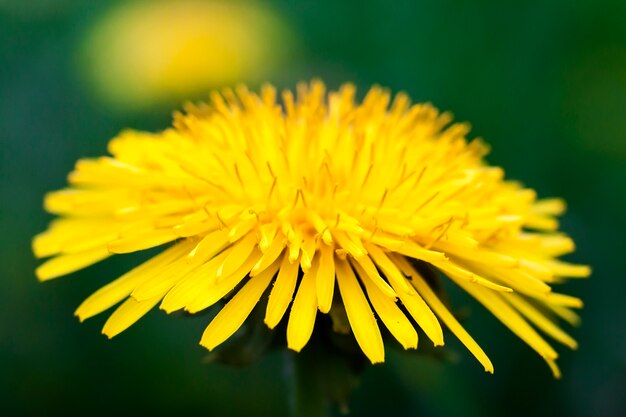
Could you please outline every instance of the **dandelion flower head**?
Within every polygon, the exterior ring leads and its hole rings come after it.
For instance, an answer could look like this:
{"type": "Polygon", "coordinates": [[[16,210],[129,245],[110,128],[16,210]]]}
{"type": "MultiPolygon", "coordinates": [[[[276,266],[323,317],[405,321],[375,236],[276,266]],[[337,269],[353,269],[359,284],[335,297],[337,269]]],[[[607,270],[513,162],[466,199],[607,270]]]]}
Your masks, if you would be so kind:
{"type": "Polygon", "coordinates": [[[69,177],[69,188],[51,193],[45,199],[45,208],[60,217],[33,241],[35,255],[49,258],[35,271],[40,280],[49,280],[89,266],[110,256],[162,246],[160,253],[97,291],[82,303],[75,313],[82,321],[121,303],[108,319],[102,332],[112,338],[156,306],[169,313],[180,310],[195,314],[225,299],[227,303],[203,332],[200,344],[211,350],[236,333],[262,297],[267,303],[264,320],[269,329],[286,320],[287,347],[299,352],[311,338],[318,315],[341,309],[360,348],[372,363],[385,361],[382,325],[405,348],[417,348],[419,327],[435,346],[444,345],[443,323],[490,373],[493,364],[424,277],[423,267],[438,271],[468,293],[541,356],[558,376],[557,353],[543,335],[575,349],[576,341],[561,329],[555,317],[576,325],[579,317],[571,310],[582,306],[580,299],[551,290],[567,278],[588,277],[589,267],[570,264],[556,258],[575,249],[571,239],[558,231],[557,217],[565,208],[560,199],[537,200],[536,192],[504,178],[503,169],[485,164],[486,145],[479,140],[467,141],[468,125],[451,123],[451,116],[427,104],[412,104],[405,94],[390,95],[388,91],[375,86],[358,102],[353,84],[328,93],[321,81],[299,84],[295,94],[285,90],[280,98],[273,86],[264,86],[258,95],[243,87],[212,94],[209,104],[188,105],[185,112],[175,114],[173,127],[157,134],[126,130],[108,144],[111,156],[80,160],[69,177]]]}

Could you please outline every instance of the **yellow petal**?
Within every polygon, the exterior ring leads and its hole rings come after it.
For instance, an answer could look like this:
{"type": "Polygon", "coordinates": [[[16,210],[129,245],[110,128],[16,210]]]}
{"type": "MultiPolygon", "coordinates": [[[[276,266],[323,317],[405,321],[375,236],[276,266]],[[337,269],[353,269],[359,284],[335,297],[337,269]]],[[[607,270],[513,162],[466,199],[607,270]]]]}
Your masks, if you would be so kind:
{"type": "Polygon", "coordinates": [[[196,236],[210,232],[213,232],[217,228],[215,224],[209,221],[197,223],[186,223],[180,224],[174,227],[173,231],[177,236],[182,237],[187,237],[196,236]]]}
{"type": "Polygon", "coordinates": [[[432,263],[445,261],[447,257],[443,253],[426,249],[414,242],[410,241],[405,241],[402,246],[396,248],[392,248],[395,252],[412,258],[421,260],[432,263]]]}
{"type": "Polygon", "coordinates": [[[194,261],[192,262],[202,262],[203,259],[210,259],[216,254],[227,244],[228,238],[228,231],[225,229],[215,231],[203,237],[189,254],[187,258],[194,261]]]}
{"type": "Polygon", "coordinates": [[[119,226],[119,222],[107,219],[73,218],[61,218],[51,222],[47,231],[36,236],[33,241],[33,249],[37,257],[47,257],[61,252],[68,253],[73,253],[86,251],[104,245],[109,242],[105,239],[114,240],[117,236],[116,231],[119,226]]]}
{"type": "Polygon", "coordinates": [[[410,291],[410,289],[405,278],[397,267],[377,245],[366,245],[366,248],[375,263],[383,272],[388,279],[395,284],[399,291],[410,291]]]}
{"type": "Polygon", "coordinates": [[[60,253],[65,254],[72,254],[86,251],[100,247],[106,246],[109,242],[117,238],[117,230],[120,224],[113,221],[104,220],[96,221],[89,219],[62,219],[52,222],[47,231],[36,236],[33,241],[33,251],[37,257],[46,257],[60,253]]]}
{"type": "Polygon", "coordinates": [[[88,236],[81,236],[71,241],[63,243],[60,247],[60,252],[64,254],[70,254],[82,252],[101,247],[107,247],[108,243],[117,239],[118,235],[117,231],[104,232],[99,232],[95,231],[88,236]]]}
{"type": "Polygon", "coordinates": [[[165,294],[175,285],[189,273],[199,266],[187,263],[185,259],[178,259],[169,265],[155,272],[155,274],[136,287],[130,295],[137,301],[141,301],[152,298],[159,294],[165,294]]]}
{"type": "Polygon", "coordinates": [[[35,236],[32,243],[32,248],[34,253],[37,258],[41,258],[51,256],[56,254],[60,252],[60,248],[61,246],[59,241],[55,234],[50,231],[46,231],[35,236]]]}
{"type": "Polygon", "coordinates": [[[586,278],[590,276],[591,272],[591,268],[586,265],[582,265],[572,264],[565,262],[557,260],[549,260],[544,262],[545,266],[550,269],[551,269],[554,275],[561,277],[582,278],[586,278]]]}
{"type": "Polygon", "coordinates": [[[201,283],[195,290],[195,298],[185,306],[185,310],[190,313],[195,313],[209,307],[214,304],[225,296],[239,284],[249,273],[254,264],[260,259],[261,255],[259,250],[255,249],[245,261],[240,265],[238,269],[228,276],[224,277],[219,281],[201,283]]]}
{"type": "Polygon", "coordinates": [[[106,247],[100,247],[83,252],[57,256],[46,261],[36,269],[36,276],[41,281],[45,281],[62,276],[89,266],[109,257],[111,254],[106,247]]]}
{"type": "Polygon", "coordinates": [[[378,286],[382,293],[388,297],[395,298],[396,294],[392,287],[381,277],[376,267],[369,256],[370,255],[365,255],[355,258],[353,258],[355,262],[359,264],[363,270],[370,278],[373,283],[378,286]]]}
{"type": "Polygon", "coordinates": [[[317,263],[314,263],[309,271],[305,272],[297,291],[290,313],[287,328],[287,340],[288,348],[298,352],[306,345],[312,334],[317,313],[317,305],[316,284],[315,279],[316,271],[312,268],[317,263]]]}
{"type": "Polygon", "coordinates": [[[257,238],[252,232],[231,246],[231,251],[217,270],[217,278],[226,277],[230,275],[240,267],[250,255],[253,251],[257,243],[257,238]]]}
{"type": "Polygon", "coordinates": [[[479,286],[469,284],[459,279],[452,277],[455,282],[482,304],[497,318],[514,333],[523,340],[531,347],[543,357],[547,359],[555,359],[559,356],[554,349],[510,306],[505,302],[498,293],[479,286]]]}
{"type": "Polygon", "coordinates": [[[544,358],[544,359],[550,368],[555,379],[560,379],[561,377],[561,372],[556,363],[554,360],[546,358],[544,358]]]}
{"type": "Polygon", "coordinates": [[[273,222],[268,224],[264,224],[260,227],[260,231],[261,237],[259,241],[259,245],[260,249],[264,252],[269,248],[271,244],[274,240],[279,225],[275,222],[273,222]]]}
{"type": "Polygon", "coordinates": [[[410,321],[400,309],[397,305],[395,299],[391,298],[385,294],[374,284],[369,276],[357,262],[353,264],[366,289],[368,297],[375,311],[394,337],[396,338],[405,349],[416,348],[418,341],[418,336],[416,331],[410,321]]]}
{"type": "Polygon", "coordinates": [[[183,244],[179,244],[172,247],[159,254],[123,275],[114,281],[102,287],[86,299],[75,311],[75,315],[82,321],[95,315],[109,308],[129,295],[133,290],[137,286],[158,272],[162,268],[173,260],[182,255],[190,247],[183,244]]]}
{"type": "MultiPolygon", "coordinates": [[[[405,307],[417,323],[431,340],[435,346],[440,346],[444,345],[443,332],[439,323],[433,312],[418,293],[410,286],[410,291],[400,291],[397,287],[396,289],[398,296],[405,307]]],[[[402,255],[393,254],[392,259],[396,265],[408,275],[410,276],[414,271],[409,262],[402,255]]]]}
{"type": "Polygon", "coordinates": [[[511,288],[497,284],[491,281],[477,275],[457,264],[449,261],[442,262],[437,262],[432,264],[447,274],[447,275],[456,277],[470,283],[479,285],[493,290],[505,292],[513,292],[511,288]]]}
{"type": "MultiPolygon", "coordinates": [[[[302,237],[299,231],[293,229],[288,223],[283,223],[283,231],[287,237],[289,249],[289,258],[291,263],[295,262],[298,258],[300,254],[302,243],[302,237]]],[[[307,264],[307,266],[311,266],[307,264]]]]}
{"type": "Polygon", "coordinates": [[[162,230],[154,230],[135,236],[124,237],[109,243],[108,247],[110,252],[118,254],[135,252],[136,251],[147,249],[167,243],[177,239],[177,236],[169,229],[164,229],[162,230]]]}
{"type": "Polygon", "coordinates": [[[573,311],[568,308],[552,304],[543,304],[552,311],[558,316],[573,326],[579,326],[581,321],[580,316],[573,311]]]}
{"type": "Polygon", "coordinates": [[[229,252],[227,249],[194,270],[177,283],[174,286],[166,295],[161,303],[160,308],[168,313],[184,308],[189,303],[196,297],[198,288],[203,284],[207,286],[213,285],[216,279],[217,270],[229,252]]]}
{"type": "Polygon", "coordinates": [[[235,242],[240,239],[244,236],[249,235],[252,230],[258,223],[257,218],[248,218],[250,219],[243,220],[231,227],[228,234],[228,238],[230,242],[235,242]]]}
{"type": "Polygon", "coordinates": [[[556,340],[572,349],[577,349],[577,342],[543,314],[535,308],[522,297],[516,294],[509,294],[503,299],[510,303],[514,308],[520,312],[531,322],[544,332],[556,340]]]}
{"type": "Polygon", "coordinates": [[[434,311],[450,330],[466,347],[483,366],[486,372],[493,373],[494,371],[493,364],[484,352],[471,336],[466,331],[440,300],[423,278],[416,271],[412,277],[412,283],[420,294],[434,311]]]}
{"type": "Polygon", "coordinates": [[[544,265],[540,262],[536,262],[528,259],[519,259],[519,266],[524,269],[537,278],[543,281],[548,282],[552,281],[554,275],[552,271],[548,267],[544,265]]]}
{"type": "Polygon", "coordinates": [[[582,300],[576,297],[565,294],[551,292],[547,294],[535,297],[535,298],[549,304],[553,304],[565,307],[572,308],[577,308],[579,309],[583,307],[583,303],[582,300]]]}
{"type": "Polygon", "coordinates": [[[316,283],[318,306],[319,310],[323,313],[328,313],[331,307],[334,293],[335,281],[335,268],[333,256],[333,247],[323,244],[321,246],[319,258],[319,265],[316,278],[316,283]]]}
{"type": "Polygon", "coordinates": [[[340,292],[346,311],[351,328],[359,345],[365,354],[372,363],[379,363],[384,362],[384,347],[382,337],[374,316],[366,298],[358,283],[353,271],[348,262],[344,260],[336,259],[336,274],[340,292]]]}
{"type": "Polygon", "coordinates": [[[449,268],[444,271],[450,274],[456,274],[458,278],[466,279],[463,275],[465,271],[469,272],[471,270],[469,281],[474,282],[494,290],[506,292],[510,292],[511,289],[528,295],[545,294],[551,292],[551,287],[543,281],[522,268],[509,268],[493,267],[489,268],[484,265],[474,263],[466,268],[460,267],[455,270],[449,268]],[[502,282],[506,287],[496,284],[492,281],[502,282]],[[475,274],[481,274],[485,278],[481,278],[475,274]],[[494,280],[486,280],[487,277],[494,280]]]}
{"type": "Polygon", "coordinates": [[[497,266],[500,267],[513,267],[517,265],[518,261],[514,257],[495,251],[473,247],[467,247],[440,240],[435,246],[440,250],[450,255],[462,258],[470,262],[488,266],[489,267],[497,266]]]}
{"type": "Polygon", "coordinates": [[[306,239],[303,243],[301,249],[301,268],[304,272],[308,272],[310,269],[315,255],[316,249],[316,244],[314,240],[310,239],[306,239]]]}
{"type": "Polygon", "coordinates": [[[226,305],[211,322],[204,332],[201,339],[200,344],[210,350],[211,350],[226,340],[239,329],[245,320],[250,314],[271,281],[278,268],[278,262],[273,262],[275,263],[256,276],[250,278],[248,281],[226,305]]]}
{"type": "Polygon", "coordinates": [[[159,302],[163,295],[162,294],[150,299],[139,302],[129,297],[121,306],[117,308],[104,325],[102,333],[111,338],[125,330],[142,317],[159,302]]]}
{"type": "Polygon", "coordinates": [[[261,272],[275,261],[281,254],[286,245],[286,243],[282,236],[276,236],[272,241],[270,245],[266,249],[263,253],[262,257],[252,269],[251,272],[251,277],[261,272]]]}
{"type": "Polygon", "coordinates": [[[350,234],[342,231],[333,230],[332,234],[335,240],[339,246],[354,257],[358,257],[366,255],[367,253],[366,249],[363,246],[360,239],[358,237],[354,237],[350,234]]]}
{"type": "Polygon", "coordinates": [[[559,227],[559,222],[555,219],[547,215],[537,214],[530,214],[525,220],[525,226],[529,228],[540,230],[553,231],[557,230],[559,227]]]}
{"type": "Polygon", "coordinates": [[[299,262],[290,262],[288,254],[283,256],[280,268],[269,298],[264,322],[271,330],[279,323],[293,298],[293,294],[295,289],[299,270],[299,262]]]}
{"type": "Polygon", "coordinates": [[[538,213],[558,216],[559,215],[563,214],[566,209],[566,205],[565,201],[559,198],[549,198],[536,201],[532,206],[532,210],[538,213]]]}

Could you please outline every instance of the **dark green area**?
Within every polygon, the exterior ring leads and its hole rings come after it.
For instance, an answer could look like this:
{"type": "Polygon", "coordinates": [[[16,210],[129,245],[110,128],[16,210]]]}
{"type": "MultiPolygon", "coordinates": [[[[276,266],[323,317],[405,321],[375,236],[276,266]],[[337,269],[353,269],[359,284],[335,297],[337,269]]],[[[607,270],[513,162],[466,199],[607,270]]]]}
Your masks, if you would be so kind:
{"type": "MultiPolygon", "coordinates": [[[[571,331],[581,345],[576,353],[560,347],[563,379],[555,382],[540,358],[462,293],[454,294],[453,304],[471,314],[466,326],[493,360],[497,373],[489,376],[451,336],[447,337],[452,364],[388,349],[388,364],[368,369],[350,404],[353,415],[442,416],[620,416],[626,414],[625,238],[626,214],[626,1],[602,1],[379,1],[359,2],[283,0],[272,2],[299,33],[302,48],[295,62],[272,80],[282,86],[292,86],[296,80],[319,76],[333,87],[344,81],[354,81],[362,90],[373,83],[408,92],[415,101],[428,101],[473,124],[473,134],[482,137],[493,147],[488,161],[506,168],[507,176],[536,189],[543,196],[563,196],[570,206],[561,227],[575,238],[579,250],[568,259],[593,265],[593,278],[568,284],[565,291],[584,298],[583,326],[571,331]]],[[[0,2],[0,291],[0,409],[3,415],[100,415],[288,415],[291,392],[285,354],[273,353],[251,367],[237,368],[201,363],[207,352],[196,343],[214,311],[194,318],[170,317],[156,310],[111,342],[100,334],[105,314],[81,324],[71,314],[83,298],[137,262],[130,254],[49,283],[39,284],[32,273],[37,264],[30,251],[30,237],[44,229],[50,217],[40,208],[44,192],[62,187],[75,159],[104,154],[108,140],[124,127],[159,130],[169,125],[171,108],[154,109],[148,114],[127,115],[104,108],[78,80],[76,50],[87,29],[110,4],[75,0],[8,0],[0,2]]]]}

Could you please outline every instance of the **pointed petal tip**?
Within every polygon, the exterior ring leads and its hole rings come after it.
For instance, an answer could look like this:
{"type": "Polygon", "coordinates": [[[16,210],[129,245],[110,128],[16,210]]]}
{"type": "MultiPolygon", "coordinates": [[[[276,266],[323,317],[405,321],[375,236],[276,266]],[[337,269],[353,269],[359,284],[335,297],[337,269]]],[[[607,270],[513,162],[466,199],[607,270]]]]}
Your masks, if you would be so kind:
{"type": "Polygon", "coordinates": [[[545,352],[541,353],[541,356],[545,361],[550,362],[554,362],[560,356],[554,351],[552,352],[545,352]]]}
{"type": "Polygon", "coordinates": [[[561,379],[562,374],[558,366],[554,360],[552,360],[544,358],[549,366],[554,378],[557,379],[561,379]]]}
{"type": "Polygon", "coordinates": [[[427,334],[427,335],[431,340],[433,344],[434,347],[443,347],[445,344],[444,338],[443,331],[440,326],[435,329],[436,330],[429,332],[432,334],[427,334]]]}
{"type": "Polygon", "coordinates": [[[39,282],[44,282],[52,280],[60,277],[67,274],[69,274],[54,270],[48,267],[49,260],[38,266],[35,270],[35,276],[39,282]]]}
{"type": "Polygon", "coordinates": [[[167,314],[170,314],[176,311],[180,310],[180,307],[177,307],[166,301],[168,301],[167,296],[160,302],[158,309],[159,307],[159,310],[163,311],[167,314]]]}
{"type": "Polygon", "coordinates": [[[417,337],[416,339],[408,341],[399,341],[404,349],[407,350],[412,349],[416,350],[418,346],[418,342],[417,337]]]}
{"type": "Polygon", "coordinates": [[[188,306],[183,309],[185,313],[191,314],[195,314],[202,310],[204,308],[199,308],[192,306],[188,306]]]}
{"type": "Polygon", "coordinates": [[[88,317],[84,314],[80,312],[80,306],[79,309],[78,309],[74,312],[74,316],[77,317],[80,323],[83,323],[88,317]]]}
{"type": "Polygon", "coordinates": [[[199,343],[199,345],[206,349],[210,351],[211,351],[217,346],[213,346],[205,340],[203,339],[201,339],[199,343]]]}
{"type": "Polygon", "coordinates": [[[51,278],[46,278],[46,277],[41,271],[40,267],[37,267],[35,271],[35,275],[38,281],[40,282],[44,282],[50,279],[51,278]]]}
{"type": "Polygon", "coordinates": [[[298,346],[288,342],[288,346],[287,344],[288,349],[289,349],[297,353],[298,353],[302,350],[304,346],[298,346]]]}
{"type": "Polygon", "coordinates": [[[321,313],[326,314],[328,314],[330,312],[331,306],[327,305],[318,305],[318,309],[321,313]]]}
{"type": "Polygon", "coordinates": [[[383,351],[382,355],[378,355],[374,357],[368,357],[372,365],[383,364],[385,361],[384,353],[383,351]]]}
{"type": "Polygon", "coordinates": [[[35,257],[35,258],[39,259],[54,255],[54,254],[58,253],[58,247],[50,248],[51,247],[46,247],[42,244],[41,239],[36,236],[31,243],[31,249],[35,257]]]}
{"type": "Polygon", "coordinates": [[[276,326],[278,324],[270,321],[266,319],[264,319],[264,324],[269,328],[267,329],[273,330],[276,326]]]}
{"type": "Polygon", "coordinates": [[[118,332],[113,332],[109,329],[106,328],[106,325],[105,328],[103,328],[101,333],[105,336],[106,336],[108,340],[110,340],[118,334],[120,333],[118,332]]]}
{"type": "Polygon", "coordinates": [[[484,368],[485,372],[493,375],[494,373],[494,367],[490,359],[485,355],[484,359],[480,361],[484,368]]]}

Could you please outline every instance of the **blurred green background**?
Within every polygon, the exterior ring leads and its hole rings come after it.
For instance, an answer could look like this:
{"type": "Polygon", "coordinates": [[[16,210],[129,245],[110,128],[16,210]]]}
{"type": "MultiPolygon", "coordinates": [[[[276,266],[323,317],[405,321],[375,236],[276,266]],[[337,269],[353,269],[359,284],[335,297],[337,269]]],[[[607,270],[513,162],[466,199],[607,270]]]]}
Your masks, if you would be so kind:
{"type": "MultiPolygon", "coordinates": [[[[583,325],[571,331],[581,344],[575,353],[559,347],[563,380],[554,381],[542,360],[494,319],[462,294],[454,294],[454,306],[472,315],[465,325],[493,360],[497,372],[489,376],[451,336],[447,337],[452,364],[388,348],[388,363],[368,369],[351,402],[352,415],[437,416],[621,416],[626,415],[626,280],[624,264],[626,214],[626,3],[622,1],[528,1],[524,2],[472,1],[270,1],[262,4],[271,24],[253,32],[248,50],[266,50],[253,61],[245,61],[236,76],[196,80],[193,68],[197,50],[167,58],[181,61],[169,75],[189,89],[174,92],[165,82],[147,87],[156,99],[133,101],[134,87],[146,77],[141,71],[157,68],[147,57],[144,65],[124,67],[124,45],[132,45],[124,37],[136,25],[131,21],[106,33],[110,42],[100,39],[104,22],[122,2],[66,0],[0,0],[0,268],[0,409],[4,415],[110,415],[134,413],[145,415],[288,415],[290,386],[284,369],[285,353],[275,352],[251,367],[239,369],[201,362],[207,353],[196,344],[211,315],[175,319],[155,310],[126,332],[109,342],[100,332],[106,313],[81,325],[72,315],[76,306],[89,294],[137,262],[138,257],[124,256],[46,284],[37,283],[29,240],[51,220],[41,209],[44,192],[64,187],[66,174],[79,157],[104,155],[108,140],[125,127],[158,130],[168,127],[171,111],[181,106],[182,93],[192,98],[205,96],[208,88],[241,79],[255,86],[265,79],[285,88],[318,75],[334,88],[344,81],[354,81],[362,90],[374,83],[408,92],[415,101],[430,101],[443,110],[452,110],[457,120],[472,122],[474,135],[484,137],[493,147],[488,162],[505,167],[508,177],[518,179],[545,196],[563,196],[570,204],[561,226],[577,241],[578,251],[568,259],[593,265],[593,278],[568,284],[565,290],[584,299],[583,325]]],[[[146,25],[155,34],[134,40],[158,51],[164,29],[174,21],[165,13],[146,25]]],[[[216,42],[228,52],[244,51],[236,37],[216,42]]],[[[240,23],[236,10],[229,17],[231,24],[240,23]]],[[[208,64],[222,65],[217,57],[208,64]]]]}

